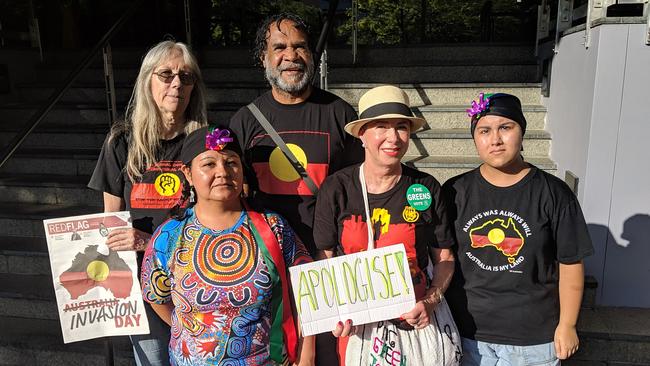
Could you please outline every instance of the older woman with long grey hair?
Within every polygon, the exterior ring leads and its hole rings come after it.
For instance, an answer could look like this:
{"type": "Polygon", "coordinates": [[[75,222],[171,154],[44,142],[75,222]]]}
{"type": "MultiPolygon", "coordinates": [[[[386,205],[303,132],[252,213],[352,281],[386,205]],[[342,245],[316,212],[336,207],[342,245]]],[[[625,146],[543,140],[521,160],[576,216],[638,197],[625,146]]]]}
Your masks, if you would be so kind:
{"type": "MultiPolygon", "coordinates": [[[[196,59],[185,44],[172,41],[163,41],[149,50],[143,59],[127,109],[124,121],[115,123],[106,139],[88,187],[103,192],[104,210],[108,212],[127,210],[131,213],[134,228],[111,231],[107,239],[108,249],[117,251],[128,250],[137,252],[139,262],[153,232],[167,217],[171,208],[178,202],[185,183],[181,169],[180,152],[186,135],[207,123],[205,89],[196,59]]],[[[169,365],[168,347],[170,334],[169,327],[146,304],[151,334],[131,336],[137,365],[169,365]]]]}

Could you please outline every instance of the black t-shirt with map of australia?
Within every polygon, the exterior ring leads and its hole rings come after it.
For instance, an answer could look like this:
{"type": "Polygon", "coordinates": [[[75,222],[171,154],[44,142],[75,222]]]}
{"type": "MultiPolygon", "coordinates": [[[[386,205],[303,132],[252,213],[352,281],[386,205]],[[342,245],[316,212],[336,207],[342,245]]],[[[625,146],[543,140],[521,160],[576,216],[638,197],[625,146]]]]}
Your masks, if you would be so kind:
{"type": "MultiPolygon", "coordinates": [[[[374,235],[375,249],[399,243],[404,244],[417,298],[422,298],[427,287],[426,269],[429,263],[429,248],[449,248],[453,243],[453,237],[449,226],[443,201],[440,196],[441,188],[439,183],[430,175],[402,164],[402,175],[396,185],[386,192],[379,194],[368,194],[369,206],[374,235]]],[[[341,251],[345,254],[349,254],[367,250],[368,245],[368,231],[364,203],[359,176],[359,164],[344,169],[327,178],[319,192],[314,222],[314,238],[318,249],[341,251]]]]}
{"type": "Polygon", "coordinates": [[[530,172],[516,184],[508,187],[496,187],[482,177],[479,168],[451,179],[444,184],[443,193],[454,229],[457,243],[454,247],[456,258],[456,270],[446,296],[462,337],[492,343],[523,346],[552,342],[559,319],[559,263],[576,263],[594,252],[584,218],[577,199],[566,184],[556,177],[532,166],[530,172]]]}
{"type": "MultiPolygon", "coordinates": [[[[181,168],[180,153],[185,135],[182,134],[170,140],[161,140],[161,145],[158,154],[158,162],[146,170],[141,179],[132,184],[125,169],[128,151],[128,139],[124,133],[113,138],[110,142],[108,136],[103,146],[96,166],[88,186],[89,188],[123,198],[126,205],[126,210],[130,211],[133,227],[147,233],[152,233],[164,221],[168,218],[169,211],[179,202],[185,180],[181,168]]],[[[139,261],[142,255],[138,255],[139,261]]]]}
{"type": "MultiPolygon", "coordinates": [[[[344,125],[357,117],[356,112],[348,103],[333,94],[314,87],[308,99],[302,103],[289,105],[278,103],[269,91],[259,97],[253,102],[276,130],[292,152],[305,168],[311,178],[319,188],[326,177],[344,167],[363,161],[364,154],[360,141],[344,132],[344,125]]],[[[244,106],[230,119],[230,128],[237,136],[243,152],[246,178],[256,198],[265,208],[279,213],[288,220],[311,254],[315,251],[312,233],[315,197],[286,158],[248,108],[244,106]]]]}

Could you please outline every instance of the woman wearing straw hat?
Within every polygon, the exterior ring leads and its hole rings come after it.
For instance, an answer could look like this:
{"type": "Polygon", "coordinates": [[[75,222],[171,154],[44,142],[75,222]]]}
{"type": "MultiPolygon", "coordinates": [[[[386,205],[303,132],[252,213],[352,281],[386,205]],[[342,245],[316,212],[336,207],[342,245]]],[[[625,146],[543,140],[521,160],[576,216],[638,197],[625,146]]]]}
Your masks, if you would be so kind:
{"type": "Polygon", "coordinates": [[[417,301],[416,306],[403,314],[400,319],[355,326],[349,320],[338,324],[332,333],[339,338],[339,355],[342,365],[383,365],[408,364],[457,365],[461,355],[459,340],[456,328],[443,295],[452,276],[454,265],[452,252],[447,248],[453,244],[452,234],[447,224],[445,209],[440,197],[440,184],[432,176],[403,165],[401,161],[407,150],[411,133],[420,129],[426,122],[412,115],[407,94],[395,86],[380,86],[367,91],[359,101],[360,119],[347,124],[344,131],[362,140],[365,151],[364,163],[341,170],[327,178],[320,189],[315,210],[314,229],[315,242],[324,257],[331,258],[337,253],[348,254],[403,243],[405,247],[417,301]]]}
{"type": "Polygon", "coordinates": [[[518,365],[560,365],[559,359],[569,358],[578,348],[578,339],[575,328],[581,302],[584,277],[582,259],[593,252],[585,221],[576,197],[564,182],[524,161],[521,152],[526,123],[519,99],[513,95],[500,93],[492,95],[481,94],[468,113],[471,117],[471,133],[482,163],[478,168],[447,181],[442,189],[457,242],[453,249],[457,254],[457,266],[448,293],[448,298],[461,334],[464,354],[463,365],[470,366],[518,365]]]}
{"type": "Polygon", "coordinates": [[[240,148],[235,136],[225,129],[203,127],[190,134],[184,141],[180,157],[184,165],[182,170],[188,182],[181,202],[190,201],[187,208],[179,203],[173,217],[161,225],[153,235],[144,257],[141,277],[144,298],[164,321],[171,325],[172,338],[168,346],[172,365],[271,365],[292,362],[302,365],[314,365],[313,337],[298,340],[289,294],[287,266],[312,261],[306,250],[285,219],[275,213],[253,209],[242,197],[244,178],[240,148]]]}

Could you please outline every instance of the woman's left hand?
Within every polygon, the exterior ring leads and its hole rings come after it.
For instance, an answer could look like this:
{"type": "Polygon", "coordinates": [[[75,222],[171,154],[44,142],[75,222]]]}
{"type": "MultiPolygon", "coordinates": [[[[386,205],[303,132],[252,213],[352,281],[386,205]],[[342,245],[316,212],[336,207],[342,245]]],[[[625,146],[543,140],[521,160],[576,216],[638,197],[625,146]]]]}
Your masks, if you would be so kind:
{"type": "Polygon", "coordinates": [[[578,349],[579,345],[579,341],[576,330],[575,326],[565,325],[559,324],[555,330],[554,339],[554,343],[555,347],[556,355],[560,360],[564,360],[568,358],[575,353],[578,349]]]}
{"type": "Polygon", "coordinates": [[[132,228],[126,228],[124,229],[116,229],[109,232],[106,243],[110,250],[117,251],[124,251],[128,250],[137,251],[144,251],[152,235],[145,232],[132,228]]]}
{"type": "Polygon", "coordinates": [[[435,304],[428,302],[424,300],[419,300],[416,304],[414,308],[410,311],[401,315],[401,318],[416,329],[420,329],[424,328],[429,325],[430,321],[431,321],[430,316],[431,313],[435,307],[435,304]]]}
{"type": "Polygon", "coordinates": [[[401,318],[416,329],[421,329],[430,324],[430,314],[434,311],[437,304],[441,302],[442,295],[442,291],[435,286],[427,290],[427,294],[425,298],[417,302],[414,308],[410,311],[401,315],[401,318]]]}

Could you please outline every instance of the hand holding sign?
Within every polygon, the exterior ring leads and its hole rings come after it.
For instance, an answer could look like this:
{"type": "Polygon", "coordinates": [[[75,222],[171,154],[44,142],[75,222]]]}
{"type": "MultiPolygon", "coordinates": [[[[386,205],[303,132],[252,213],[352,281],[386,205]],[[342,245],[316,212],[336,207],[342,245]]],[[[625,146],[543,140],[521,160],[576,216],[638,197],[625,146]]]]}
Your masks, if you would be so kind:
{"type": "Polygon", "coordinates": [[[296,307],[301,322],[302,334],[305,336],[332,331],[339,322],[344,322],[349,319],[357,325],[395,318],[404,313],[404,309],[412,309],[415,305],[415,295],[405,250],[402,243],[381,248],[296,266],[290,268],[291,279],[296,307]]]}

